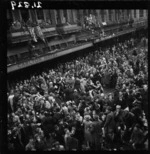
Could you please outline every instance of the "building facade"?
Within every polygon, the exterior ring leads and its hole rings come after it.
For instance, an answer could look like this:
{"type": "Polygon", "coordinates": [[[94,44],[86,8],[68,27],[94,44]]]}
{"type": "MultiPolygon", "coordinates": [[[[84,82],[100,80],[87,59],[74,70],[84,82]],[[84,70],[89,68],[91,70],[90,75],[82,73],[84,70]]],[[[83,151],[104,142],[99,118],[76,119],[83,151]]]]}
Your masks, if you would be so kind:
{"type": "Polygon", "coordinates": [[[148,10],[12,10],[7,10],[7,17],[8,21],[10,19],[13,21],[11,22],[20,21],[25,21],[30,18],[31,22],[41,24],[42,22],[46,22],[48,26],[55,26],[59,24],[63,24],[67,23],[74,24],[80,23],[83,24],[84,20],[84,16],[87,16],[91,14],[94,14],[99,22],[107,22],[110,24],[119,20],[121,21],[125,21],[131,18],[135,20],[143,19],[147,18],[148,12],[148,10]]]}
{"type": "Polygon", "coordinates": [[[82,34],[85,27],[85,16],[90,16],[91,13],[95,17],[96,25],[98,26],[103,24],[101,23],[106,23],[106,27],[109,26],[111,27],[120,25],[122,23],[128,23],[131,19],[135,22],[146,21],[148,14],[148,10],[94,10],[86,9],[82,10],[80,9],[76,10],[72,9],[62,10],[64,9],[57,10],[51,9],[53,10],[41,10],[7,10],[7,18],[8,22],[7,29],[8,47],[7,54],[8,67],[13,64],[20,63],[24,60],[29,60],[29,41],[33,39],[30,32],[28,31],[27,26],[34,27],[40,25],[41,30],[46,40],[46,45],[40,40],[38,40],[38,43],[35,43],[34,53],[38,55],[42,55],[56,50],[63,49],[76,45],[77,39],[82,34]]]}

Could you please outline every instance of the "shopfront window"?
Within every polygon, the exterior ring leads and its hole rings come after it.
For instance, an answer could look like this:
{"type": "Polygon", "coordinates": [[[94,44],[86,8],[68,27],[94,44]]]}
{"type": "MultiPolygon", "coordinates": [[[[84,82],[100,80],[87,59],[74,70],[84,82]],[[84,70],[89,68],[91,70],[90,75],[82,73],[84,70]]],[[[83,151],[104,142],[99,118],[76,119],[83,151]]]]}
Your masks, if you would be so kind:
{"type": "Polygon", "coordinates": [[[139,16],[142,17],[144,16],[144,11],[143,10],[139,10],[139,16]]]}

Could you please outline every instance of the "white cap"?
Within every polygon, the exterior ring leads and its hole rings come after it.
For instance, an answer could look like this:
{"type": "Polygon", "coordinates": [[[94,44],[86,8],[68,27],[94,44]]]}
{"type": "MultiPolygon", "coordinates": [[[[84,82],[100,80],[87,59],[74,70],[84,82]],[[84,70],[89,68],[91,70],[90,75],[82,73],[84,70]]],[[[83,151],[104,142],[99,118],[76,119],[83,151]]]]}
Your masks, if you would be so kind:
{"type": "Polygon", "coordinates": [[[123,110],[125,111],[129,111],[129,107],[128,107],[123,110]]]}
{"type": "Polygon", "coordinates": [[[116,105],[116,109],[121,109],[121,106],[120,105],[116,105]]]}
{"type": "Polygon", "coordinates": [[[100,96],[103,97],[104,97],[104,93],[101,93],[100,96]]]}

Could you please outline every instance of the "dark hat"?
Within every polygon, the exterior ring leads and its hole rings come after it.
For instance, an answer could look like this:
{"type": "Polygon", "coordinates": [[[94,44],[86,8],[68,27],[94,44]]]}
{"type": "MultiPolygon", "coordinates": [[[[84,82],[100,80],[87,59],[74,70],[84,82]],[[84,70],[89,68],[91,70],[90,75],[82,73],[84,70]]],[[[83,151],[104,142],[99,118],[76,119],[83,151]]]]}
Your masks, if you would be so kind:
{"type": "Polygon", "coordinates": [[[57,140],[54,144],[54,146],[59,145],[60,144],[57,140]]]}
{"type": "Polygon", "coordinates": [[[112,111],[112,109],[109,105],[108,107],[107,105],[106,110],[112,111]]]}
{"type": "Polygon", "coordinates": [[[99,117],[98,115],[95,115],[93,116],[94,120],[98,121],[99,117]]]}
{"type": "Polygon", "coordinates": [[[136,124],[135,127],[140,128],[140,125],[138,124],[136,124]]]}

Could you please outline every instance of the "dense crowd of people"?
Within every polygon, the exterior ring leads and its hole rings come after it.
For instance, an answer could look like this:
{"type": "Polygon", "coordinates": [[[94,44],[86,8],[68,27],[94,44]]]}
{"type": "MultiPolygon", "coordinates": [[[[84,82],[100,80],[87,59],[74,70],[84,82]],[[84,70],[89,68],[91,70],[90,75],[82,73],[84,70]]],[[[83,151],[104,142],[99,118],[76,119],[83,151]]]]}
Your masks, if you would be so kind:
{"type": "Polygon", "coordinates": [[[44,71],[39,74],[30,75],[31,77],[22,81],[18,81],[12,85],[7,94],[8,98],[8,150],[42,151],[85,150],[111,150],[142,149],[147,149],[145,144],[148,139],[148,55],[147,57],[148,51],[144,40],[144,46],[136,48],[138,43],[135,38],[131,38],[131,39],[116,43],[114,46],[88,53],[83,56],[65,63],[61,63],[55,68],[44,71]],[[105,93],[106,88],[114,89],[114,92],[110,93],[105,93]]]}

